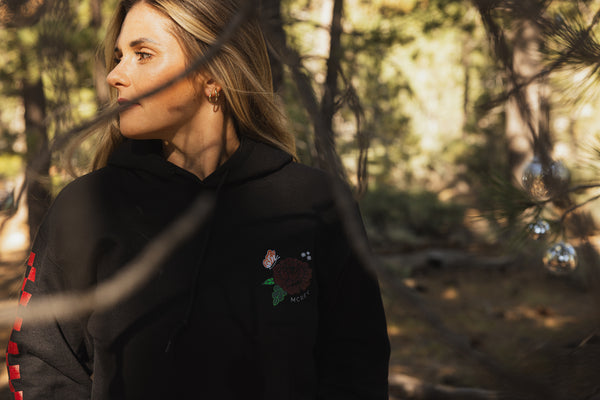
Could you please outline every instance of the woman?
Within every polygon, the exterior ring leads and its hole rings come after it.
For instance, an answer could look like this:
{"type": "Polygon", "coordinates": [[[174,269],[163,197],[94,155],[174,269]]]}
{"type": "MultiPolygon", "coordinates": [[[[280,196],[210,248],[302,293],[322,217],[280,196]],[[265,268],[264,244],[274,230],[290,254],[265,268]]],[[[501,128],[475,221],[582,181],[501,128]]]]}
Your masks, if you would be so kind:
{"type": "Polygon", "coordinates": [[[15,399],[147,399],[162,398],[207,399],[387,399],[387,369],[389,346],[381,300],[376,282],[357,262],[347,242],[331,196],[329,178],[321,172],[294,162],[294,139],[284,128],[273,96],[266,48],[256,20],[246,21],[223,48],[202,70],[151,96],[132,101],[180,73],[213,43],[237,10],[234,0],[121,0],[105,41],[110,71],[107,78],[117,102],[129,105],[108,128],[95,160],[95,170],[69,184],[56,199],[34,242],[20,300],[20,308],[44,301],[44,294],[86,289],[113,276],[199,196],[208,193],[216,197],[216,206],[209,223],[184,242],[149,282],[111,310],[42,325],[17,318],[6,357],[15,399]]]}

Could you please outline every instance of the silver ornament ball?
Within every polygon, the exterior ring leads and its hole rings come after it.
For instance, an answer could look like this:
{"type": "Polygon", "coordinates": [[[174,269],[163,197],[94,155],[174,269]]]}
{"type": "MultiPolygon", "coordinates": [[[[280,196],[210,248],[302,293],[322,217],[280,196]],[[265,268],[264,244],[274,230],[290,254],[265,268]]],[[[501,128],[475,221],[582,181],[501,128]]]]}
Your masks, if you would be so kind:
{"type": "Polygon", "coordinates": [[[575,270],[577,266],[577,254],[574,248],[571,244],[564,242],[560,242],[550,246],[546,251],[543,260],[544,265],[547,270],[553,274],[562,275],[569,273],[575,270]]]}
{"type": "Polygon", "coordinates": [[[568,169],[561,161],[551,161],[545,167],[538,157],[534,157],[530,163],[525,168],[522,175],[522,184],[532,198],[537,201],[544,201],[565,191],[568,187],[570,180],[570,173],[568,169]]]}
{"type": "Polygon", "coordinates": [[[529,232],[534,240],[540,240],[544,238],[550,231],[550,225],[546,220],[540,219],[535,222],[528,225],[529,232]]]}
{"type": "Polygon", "coordinates": [[[545,181],[545,176],[544,169],[540,161],[536,156],[525,168],[522,175],[522,184],[532,198],[539,201],[546,200],[549,196],[549,191],[545,181]]]}

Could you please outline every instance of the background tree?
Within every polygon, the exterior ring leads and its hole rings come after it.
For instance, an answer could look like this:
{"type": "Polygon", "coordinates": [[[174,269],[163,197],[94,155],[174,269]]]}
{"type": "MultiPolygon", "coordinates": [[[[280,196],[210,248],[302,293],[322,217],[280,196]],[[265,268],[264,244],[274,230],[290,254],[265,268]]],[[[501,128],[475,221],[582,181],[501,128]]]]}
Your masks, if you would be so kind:
{"type": "MultiPolygon", "coordinates": [[[[46,124],[46,97],[40,69],[40,49],[35,46],[35,37],[38,33],[32,28],[26,28],[17,33],[13,31],[8,33],[7,44],[13,44],[21,52],[9,61],[15,63],[12,78],[17,85],[13,88],[14,93],[19,95],[22,99],[24,118],[25,139],[27,151],[26,160],[25,187],[30,225],[30,237],[33,237],[50,201],[50,193],[47,185],[50,162],[44,159],[43,154],[49,154],[47,129],[46,124]]],[[[6,22],[23,27],[37,23],[44,12],[47,5],[43,2],[30,2],[18,5],[14,3],[4,4],[6,22]]]]}
{"type": "Polygon", "coordinates": [[[0,22],[3,26],[22,27],[30,26],[36,23],[43,14],[44,13],[47,1],[45,0],[27,0],[23,1],[17,0],[3,0],[0,4],[0,22]]]}
{"type": "MultiPolygon", "coordinates": [[[[98,104],[105,102],[107,97],[104,84],[99,85],[99,91],[95,90],[92,76],[102,77],[104,73],[99,71],[101,67],[95,59],[94,54],[101,32],[101,0],[93,0],[82,2],[47,0],[49,1],[7,2],[3,4],[5,28],[2,33],[6,39],[3,44],[6,56],[1,59],[5,79],[4,101],[16,102],[23,107],[23,130],[2,129],[5,142],[4,150],[13,153],[24,153],[27,166],[25,191],[28,207],[30,236],[33,237],[50,203],[53,194],[61,185],[59,175],[55,175],[51,178],[49,173],[51,166],[61,154],[51,154],[50,145],[63,133],[97,110],[90,102],[92,96],[96,96],[98,104]],[[92,70],[91,65],[95,65],[95,76],[92,70]],[[53,188],[52,179],[58,186],[53,188]]],[[[19,118],[19,106],[12,110],[4,109],[6,114],[15,120],[19,118]]]]}

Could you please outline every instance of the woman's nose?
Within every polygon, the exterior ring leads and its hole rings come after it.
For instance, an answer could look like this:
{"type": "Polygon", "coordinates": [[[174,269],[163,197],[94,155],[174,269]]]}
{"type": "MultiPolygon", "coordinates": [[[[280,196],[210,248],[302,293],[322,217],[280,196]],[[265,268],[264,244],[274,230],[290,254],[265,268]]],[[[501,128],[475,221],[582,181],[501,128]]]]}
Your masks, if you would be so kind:
{"type": "Polygon", "coordinates": [[[108,74],[106,78],[107,83],[111,86],[116,88],[120,86],[128,86],[129,80],[127,76],[126,71],[124,71],[123,63],[121,62],[114,67],[108,74]]]}

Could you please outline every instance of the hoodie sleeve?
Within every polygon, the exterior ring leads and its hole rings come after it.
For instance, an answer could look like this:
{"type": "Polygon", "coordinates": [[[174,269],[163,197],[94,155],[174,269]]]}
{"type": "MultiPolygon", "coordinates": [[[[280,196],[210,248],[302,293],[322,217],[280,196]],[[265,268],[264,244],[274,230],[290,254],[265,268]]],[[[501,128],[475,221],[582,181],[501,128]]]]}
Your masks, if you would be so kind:
{"type": "MultiPolygon", "coordinates": [[[[320,232],[321,259],[326,263],[320,267],[319,326],[316,353],[319,385],[318,392],[318,400],[388,400],[388,368],[390,349],[385,317],[377,279],[360,264],[348,240],[334,206],[325,218],[324,228],[320,232]]],[[[356,218],[360,218],[357,211],[356,218]]]]}
{"type": "Polygon", "coordinates": [[[90,398],[91,373],[89,366],[82,320],[57,321],[46,323],[37,323],[22,316],[25,309],[43,303],[46,295],[65,291],[65,280],[62,269],[48,256],[48,244],[40,230],[27,262],[27,267],[18,302],[17,316],[7,348],[7,365],[9,377],[9,386],[16,400],[45,399],[78,400],[90,398]]]}

